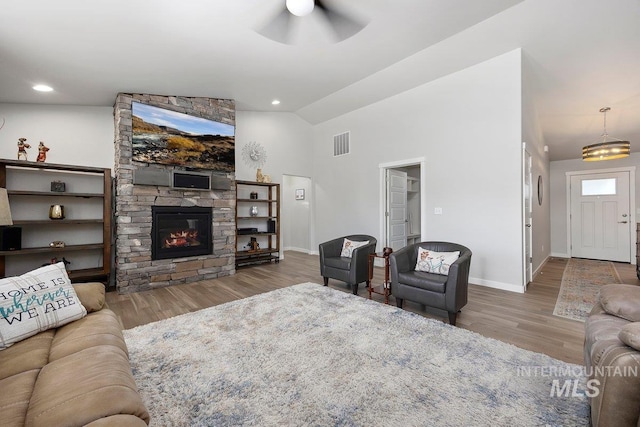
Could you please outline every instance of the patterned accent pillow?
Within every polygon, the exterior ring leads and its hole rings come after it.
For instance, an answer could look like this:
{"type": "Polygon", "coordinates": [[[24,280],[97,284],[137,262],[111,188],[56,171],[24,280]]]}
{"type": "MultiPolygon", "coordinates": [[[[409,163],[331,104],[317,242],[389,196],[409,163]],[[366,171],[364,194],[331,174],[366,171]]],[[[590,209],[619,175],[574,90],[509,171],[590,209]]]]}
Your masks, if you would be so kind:
{"type": "Polygon", "coordinates": [[[368,240],[364,241],[352,241],[346,238],[345,237],[343,244],[343,245],[341,253],[341,257],[344,257],[351,258],[353,250],[357,248],[368,244],[369,242],[368,240]]]}
{"type": "Polygon", "coordinates": [[[80,302],[65,270],[64,263],[61,262],[36,269],[19,277],[11,277],[0,280],[0,351],[15,343],[45,330],[63,325],[86,316],[87,312],[84,306],[80,302]]]}
{"type": "Polygon", "coordinates": [[[418,255],[415,270],[420,271],[444,275],[448,275],[450,267],[460,256],[460,251],[448,252],[437,252],[419,247],[418,250],[418,255]]]}

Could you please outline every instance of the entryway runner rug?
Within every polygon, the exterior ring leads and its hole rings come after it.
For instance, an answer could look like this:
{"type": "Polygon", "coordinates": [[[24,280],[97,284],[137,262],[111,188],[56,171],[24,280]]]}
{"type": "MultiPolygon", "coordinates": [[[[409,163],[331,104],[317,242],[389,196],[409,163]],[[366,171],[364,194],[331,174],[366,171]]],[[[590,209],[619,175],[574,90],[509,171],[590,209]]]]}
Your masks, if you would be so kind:
{"type": "Polygon", "coordinates": [[[612,263],[608,261],[604,261],[574,258],[570,258],[567,263],[563,275],[559,293],[553,314],[561,317],[584,322],[597,300],[598,294],[601,286],[608,284],[620,283],[620,279],[612,263]]]}
{"type": "Polygon", "coordinates": [[[585,377],[580,367],[529,351],[393,307],[316,284],[304,283],[124,331],[136,383],[151,415],[151,426],[500,426],[589,425],[589,406],[583,394],[585,377]]]}

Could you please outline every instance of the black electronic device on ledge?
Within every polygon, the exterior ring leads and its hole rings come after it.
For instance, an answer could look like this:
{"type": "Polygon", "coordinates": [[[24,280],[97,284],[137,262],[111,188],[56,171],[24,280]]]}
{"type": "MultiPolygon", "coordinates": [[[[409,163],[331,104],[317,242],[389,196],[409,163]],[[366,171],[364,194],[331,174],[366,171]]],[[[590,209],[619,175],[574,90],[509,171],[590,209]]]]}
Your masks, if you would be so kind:
{"type": "Polygon", "coordinates": [[[238,228],[237,233],[239,235],[246,235],[255,233],[259,232],[257,228],[253,228],[249,227],[251,228],[238,228]]]}
{"type": "Polygon", "coordinates": [[[0,250],[4,251],[21,250],[21,227],[8,226],[0,227],[0,250]]]}

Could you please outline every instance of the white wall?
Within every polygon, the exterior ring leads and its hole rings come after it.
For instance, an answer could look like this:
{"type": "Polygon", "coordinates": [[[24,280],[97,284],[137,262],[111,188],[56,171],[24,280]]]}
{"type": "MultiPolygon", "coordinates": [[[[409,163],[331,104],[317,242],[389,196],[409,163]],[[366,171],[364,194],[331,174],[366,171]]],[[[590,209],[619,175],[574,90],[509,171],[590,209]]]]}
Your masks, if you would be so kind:
{"type": "Polygon", "coordinates": [[[534,105],[535,85],[534,74],[532,70],[533,65],[523,53],[522,80],[523,101],[522,108],[522,141],[526,143],[529,152],[532,158],[532,178],[531,189],[533,193],[532,214],[532,265],[534,274],[540,269],[548,257],[551,251],[550,232],[550,208],[549,185],[550,181],[549,166],[549,155],[543,151],[545,144],[538,118],[538,113],[534,105]],[[538,176],[542,176],[543,186],[543,196],[542,205],[538,203],[538,176]]]}
{"type": "Polygon", "coordinates": [[[312,184],[311,178],[306,177],[284,175],[283,178],[282,190],[281,219],[284,250],[293,250],[308,253],[312,252],[310,245],[312,184]],[[304,199],[298,201],[295,197],[295,192],[300,189],[304,190],[304,199]]]}
{"type": "Polygon", "coordinates": [[[310,176],[312,167],[311,156],[311,142],[313,137],[311,125],[294,114],[290,113],[273,113],[242,111],[236,111],[236,179],[256,181],[255,168],[247,166],[242,159],[242,148],[251,141],[255,141],[265,148],[267,155],[266,164],[262,167],[263,173],[270,175],[273,182],[282,183],[282,175],[286,174],[302,176],[310,176]]]}
{"type": "Polygon", "coordinates": [[[0,157],[8,159],[17,159],[17,142],[20,137],[26,138],[31,147],[28,151],[29,161],[35,161],[38,153],[37,146],[41,140],[49,149],[46,162],[51,163],[100,167],[113,169],[114,161],[114,123],[112,107],[98,107],[28,104],[0,104],[0,125],[5,118],[5,125],[0,131],[0,157]]]}
{"type": "MultiPolygon", "coordinates": [[[[581,159],[557,161],[550,162],[550,181],[551,185],[550,190],[551,214],[551,255],[561,257],[569,257],[569,252],[567,242],[567,217],[566,172],[605,169],[624,167],[640,166],[640,153],[632,153],[629,157],[621,159],[596,162],[585,162],[581,159]]],[[[636,203],[640,202],[640,171],[636,170],[636,179],[635,183],[636,193],[635,195],[636,203]]],[[[639,209],[636,205],[633,209],[639,209]]],[[[631,228],[635,231],[635,225],[631,228]]],[[[633,244],[634,239],[630,240],[633,244]]]]}
{"type": "MultiPolygon", "coordinates": [[[[313,137],[311,125],[294,114],[290,113],[279,113],[236,111],[236,179],[253,181],[257,180],[255,168],[246,165],[242,159],[242,149],[251,141],[255,141],[264,147],[268,157],[262,168],[264,174],[270,175],[273,182],[283,184],[283,175],[312,176],[312,146],[311,142],[313,137]]],[[[286,248],[284,237],[288,232],[281,227],[280,248],[286,248]]],[[[313,236],[314,231],[313,222],[307,235],[313,236]]],[[[308,202],[314,203],[311,197],[308,202]]],[[[280,192],[284,191],[282,184],[280,192]]],[[[286,208],[282,203],[281,209],[286,208]]],[[[284,258],[282,251],[280,257],[284,258]]],[[[284,217],[282,223],[284,227],[284,217]]]]}
{"type": "Polygon", "coordinates": [[[338,236],[354,233],[371,234],[380,240],[380,185],[378,164],[419,157],[426,157],[425,181],[420,184],[426,187],[426,210],[421,219],[426,226],[428,240],[446,240],[464,244],[472,250],[471,278],[474,283],[518,291],[522,291],[521,152],[521,51],[516,50],[490,60],[316,126],[314,139],[313,164],[315,186],[316,244],[338,236]],[[332,154],[332,135],[351,131],[351,154],[334,158],[332,154]],[[443,215],[433,215],[435,206],[443,209],[443,215]]]}

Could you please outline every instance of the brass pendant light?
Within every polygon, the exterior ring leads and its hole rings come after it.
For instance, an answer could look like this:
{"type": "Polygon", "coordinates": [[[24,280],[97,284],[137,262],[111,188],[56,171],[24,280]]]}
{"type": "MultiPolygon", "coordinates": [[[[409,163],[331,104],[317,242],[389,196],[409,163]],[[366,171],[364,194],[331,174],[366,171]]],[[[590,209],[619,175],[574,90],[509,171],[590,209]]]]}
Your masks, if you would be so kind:
{"type": "Polygon", "coordinates": [[[583,161],[595,161],[619,159],[630,156],[630,142],[611,138],[615,141],[607,141],[608,136],[606,128],[606,113],[612,109],[609,107],[604,107],[598,110],[604,114],[604,130],[602,136],[602,142],[583,147],[582,155],[583,161]]]}

